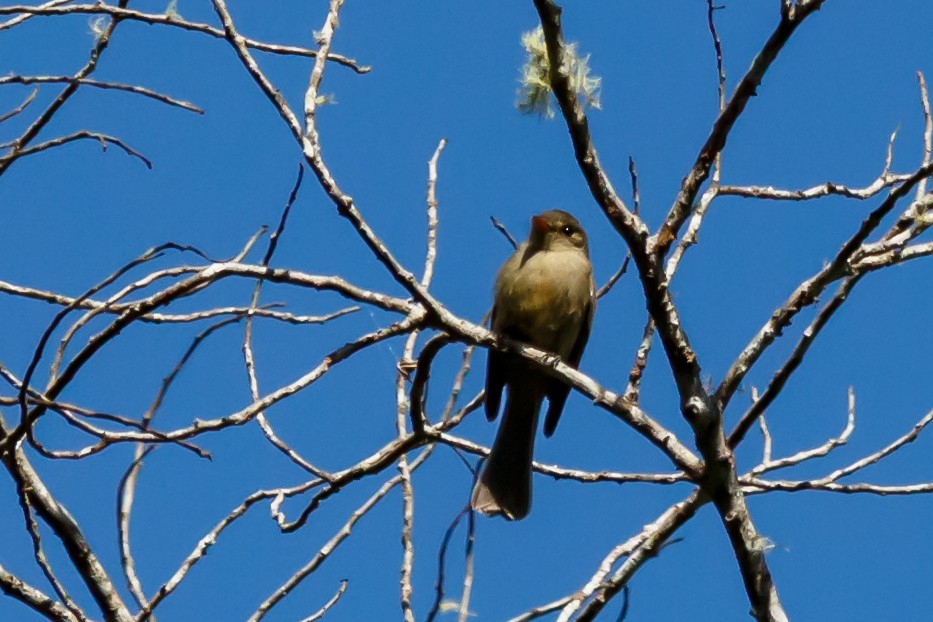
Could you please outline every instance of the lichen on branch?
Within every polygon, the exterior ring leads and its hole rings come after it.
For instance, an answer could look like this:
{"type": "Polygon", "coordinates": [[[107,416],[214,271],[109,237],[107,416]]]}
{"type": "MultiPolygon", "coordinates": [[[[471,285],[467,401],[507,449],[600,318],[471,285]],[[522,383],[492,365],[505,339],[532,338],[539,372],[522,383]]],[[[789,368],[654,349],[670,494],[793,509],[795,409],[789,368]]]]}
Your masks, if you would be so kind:
{"type": "MultiPolygon", "coordinates": [[[[519,111],[525,114],[535,114],[551,120],[555,115],[549,78],[549,60],[542,27],[538,26],[535,30],[523,33],[521,43],[527,54],[527,58],[522,70],[516,105],[519,111]]],[[[573,90],[582,100],[586,108],[601,109],[600,97],[601,77],[592,75],[589,63],[590,55],[581,56],[577,50],[577,43],[566,45],[564,57],[573,90]]]]}

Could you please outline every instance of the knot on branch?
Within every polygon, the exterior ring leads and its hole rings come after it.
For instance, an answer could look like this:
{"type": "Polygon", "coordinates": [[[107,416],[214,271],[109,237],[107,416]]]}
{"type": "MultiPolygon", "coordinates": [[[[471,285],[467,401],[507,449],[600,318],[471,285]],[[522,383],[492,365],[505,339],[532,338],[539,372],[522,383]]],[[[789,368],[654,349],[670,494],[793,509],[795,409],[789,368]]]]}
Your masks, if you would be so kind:
{"type": "Polygon", "coordinates": [[[711,411],[709,401],[698,396],[695,396],[688,399],[684,406],[683,411],[686,418],[693,424],[709,420],[711,411]]]}

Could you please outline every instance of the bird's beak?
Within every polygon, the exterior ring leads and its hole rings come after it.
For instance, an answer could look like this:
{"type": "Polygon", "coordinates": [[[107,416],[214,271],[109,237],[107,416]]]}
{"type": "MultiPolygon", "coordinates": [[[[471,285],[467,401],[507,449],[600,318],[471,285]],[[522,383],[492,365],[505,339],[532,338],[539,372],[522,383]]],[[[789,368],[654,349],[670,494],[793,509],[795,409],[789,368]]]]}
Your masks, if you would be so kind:
{"type": "Polygon", "coordinates": [[[532,222],[532,230],[538,233],[543,233],[547,231],[549,227],[548,222],[544,217],[540,216],[533,216],[531,220],[532,222]]]}

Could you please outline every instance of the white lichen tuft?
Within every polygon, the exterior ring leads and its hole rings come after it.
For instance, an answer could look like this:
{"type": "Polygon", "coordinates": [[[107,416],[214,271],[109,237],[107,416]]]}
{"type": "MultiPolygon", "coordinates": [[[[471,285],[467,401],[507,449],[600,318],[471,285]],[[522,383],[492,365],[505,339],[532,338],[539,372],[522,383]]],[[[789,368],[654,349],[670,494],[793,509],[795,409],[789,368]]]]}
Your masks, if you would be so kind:
{"type": "Polygon", "coordinates": [[[167,6],[165,12],[166,17],[170,20],[179,20],[179,21],[183,19],[177,8],[177,4],[178,0],[171,0],[167,6]]]}
{"type": "Polygon", "coordinates": [[[109,17],[102,15],[89,19],[89,28],[91,33],[95,40],[95,42],[100,40],[104,33],[109,22],[109,17]]]}
{"type": "Polygon", "coordinates": [[[758,536],[758,537],[752,548],[753,552],[764,554],[768,554],[776,548],[776,544],[769,538],[762,536],[758,536]]]}
{"type": "Polygon", "coordinates": [[[338,104],[335,94],[329,93],[323,94],[318,94],[315,99],[315,103],[317,106],[334,105],[338,104]]]}
{"type": "MultiPolygon", "coordinates": [[[[458,601],[451,600],[447,599],[449,600],[444,600],[439,604],[438,611],[443,614],[446,613],[454,613],[460,611],[461,605],[458,601]]],[[[467,615],[470,617],[475,617],[478,615],[475,613],[467,611],[467,615]]]]}
{"type": "MultiPolygon", "coordinates": [[[[522,114],[535,114],[550,119],[555,116],[554,106],[552,101],[549,77],[549,60],[542,28],[540,26],[534,30],[522,34],[521,43],[527,54],[527,58],[522,70],[516,106],[522,114]]],[[[569,76],[572,89],[582,99],[585,107],[601,109],[600,96],[601,77],[591,75],[589,64],[590,55],[581,57],[577,50],[577,44],[565,44],[564,53],[566,70],[569,76]]]]}

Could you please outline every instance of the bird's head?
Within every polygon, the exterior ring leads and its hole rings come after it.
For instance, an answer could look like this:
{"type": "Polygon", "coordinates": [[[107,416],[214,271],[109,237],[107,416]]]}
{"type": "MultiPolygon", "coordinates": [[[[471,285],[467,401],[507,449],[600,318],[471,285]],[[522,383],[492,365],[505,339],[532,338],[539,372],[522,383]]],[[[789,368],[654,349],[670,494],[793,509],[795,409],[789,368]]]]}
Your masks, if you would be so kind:
{"type": "Polygon", "coordinates": [[[570,214],[561,210],[549,210],[531,218],[531,231],[529,237],[529,246],[536,250],[556,251],[577,249],[582,250],[588,257],[588,243],[586,235],[579,222],[570,214]]]}

